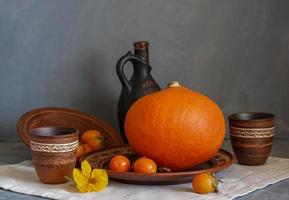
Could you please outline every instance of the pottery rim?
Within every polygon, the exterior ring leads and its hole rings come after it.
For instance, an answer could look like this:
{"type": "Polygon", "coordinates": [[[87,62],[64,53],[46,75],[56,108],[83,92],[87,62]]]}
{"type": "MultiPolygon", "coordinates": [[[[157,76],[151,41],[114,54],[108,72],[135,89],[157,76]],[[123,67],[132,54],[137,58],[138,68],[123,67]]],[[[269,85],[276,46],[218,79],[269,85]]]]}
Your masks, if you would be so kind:
{"type": "Polygon", "coordinates": [[[240,113],[235,113],[228,116],[228,119],[234,121],[262,121],[273,120],[275,118],[274,114],[262,112],[238,112],[240,113]]]}

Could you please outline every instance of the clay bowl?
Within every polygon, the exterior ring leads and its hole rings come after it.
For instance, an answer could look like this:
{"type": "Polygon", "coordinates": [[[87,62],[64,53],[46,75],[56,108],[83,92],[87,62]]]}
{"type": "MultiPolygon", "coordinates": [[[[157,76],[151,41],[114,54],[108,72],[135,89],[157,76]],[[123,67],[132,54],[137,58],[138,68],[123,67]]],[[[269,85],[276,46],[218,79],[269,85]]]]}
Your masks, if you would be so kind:
{"type": "Polygon", "coordinates": [[[269,113],[251,112],[245,112],[241,113],[233,114],[228,117],[230,126],[230,134],[231,144],[239,164],[246,165],[260,165],[265,164],[269,156],[272,147],[274,134],[275,124],[275,119],[274,115],[269,113]]]}
{"type": "Polygon", "coordinates": [[[67,177],[71,176],[73,170],[75,166],[77,158],[76,157],[76,153],[78,145],[78,136],[79,132],[77,129],[66,127],[44,127],[40,128],[32,129],[29,134],[31,145],[30,145],[32,153],[32,160],[37,174],[39,178],[43,183],[52,184],[57,184],[64,183],[68,181],[67,177]]]}
{"type": "Polygon", "coordinates": [[[20,137],[24,143],[28,146],[30,146],[29,131],[34,128],[52,126],[60,126],[71,127],[75,128],[79,130],[79,137],[84,132],[88,130],[98,130],[101,134],[101,135],[105,137],[106,141],[106,147],[108,148],[116,145],[123,144],[122,140],[120,138],[118,133],[111,127],[105,122],[99,118],[73,109],[61,108],[50,107],[46,108],[40,108],[34,109],[24,114],[20,118],[17,123],[17,131],[20,137]]]}
{"type": "Polygon", "coordinates": [[[128,157],[132,162],[138,158],[138,155],[132,151],[131,147],[127,145],[121,145],[115,147],[103,150],[98,152],[94,152],[87,155],[80,157],[81,161],[86,160],[90,163],[93,168],[102,168],[107,170],[108,175],[110,179],[116,181],[129,184],[150,185],[168,185],[175,184],[190,183],[195,175],[200,173],[209,172],[218,172],[223,170],[229,167],[235,162],[235,158],[233,154],[227,151],[221,149],[215,156],[206,162],[195,167],[189,170],[181,172],[159,172],[154,174],[150,174],[129,172],[116,172],[108,169],[109,162],[113,156],[118,155],[124,155],[128,157]]]}

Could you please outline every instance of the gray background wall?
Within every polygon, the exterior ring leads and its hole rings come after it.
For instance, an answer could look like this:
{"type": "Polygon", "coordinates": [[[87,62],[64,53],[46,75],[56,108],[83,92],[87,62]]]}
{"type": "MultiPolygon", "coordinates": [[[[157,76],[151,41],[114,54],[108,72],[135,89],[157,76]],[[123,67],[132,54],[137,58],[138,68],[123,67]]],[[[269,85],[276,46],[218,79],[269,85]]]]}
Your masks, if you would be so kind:
{"type": "Polygon", "coordinates": [[[164,87],[170,80],[179,80],[183,85],[206,94],[218,103],[226,114],[242,111],[262,111],[275,113],[278,118],[278,137],[289,137],[289,48],[289,1],[269,0],[209,0],[121,0],[51,0],[47,1],[25,0],[0,0],[0,140],[18,140],[15,128],[16,121],[23,113],[33,108],[45,106],[54,106],[69,107],[99,116],[117,128],[116,105],[121,87],[115,72],[115,65],[118,58],[132,48],[132,42],[138,40],[149,40],[151,44],[150,52],[154,78],[164,87]]]}

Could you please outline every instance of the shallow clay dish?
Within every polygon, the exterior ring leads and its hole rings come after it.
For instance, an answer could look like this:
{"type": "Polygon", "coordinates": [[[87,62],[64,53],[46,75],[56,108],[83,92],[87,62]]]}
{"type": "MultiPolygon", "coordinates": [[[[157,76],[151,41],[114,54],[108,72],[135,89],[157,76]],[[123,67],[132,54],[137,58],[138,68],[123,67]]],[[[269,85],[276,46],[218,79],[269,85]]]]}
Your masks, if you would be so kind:
{"type": "Polygon", "coordinates": [[[26,113],[18,120],[17,125],[17,131],[20,137],[24,143],[28,146],[30,146],[29,134],[29,130],[40,127],[55,126],[60,126],[71,127],[75,128],[79,130],[80,137],[82,133],[87,130],[98,130],[106,139],[107,147],[111,147],[116,145],[123,144],[120,138],[118,133],[106,123],[102,120],[98,118],[91,115],[74,110],[65,108],[60,108],[50,107],[48,108],[40,108],[32,110],[26,113]]]}
{"type": "Polygon", "coordinates": [[[108,165],[110,160],[114,155],[121,154],[129,157],[131,161],[136,159],[137,157],[136,153],[133,152],[130,146],[126,145],[121,145],[116,147],[115,147],[104,150],[98,152],[94,152],[82,157],[81,160],[82,161],[87,159],[93,168],[102,168],[107,169],[108,174],[111,179],[119,182],[131,184],[154,185],[165,185],[187,183],[191,183],[193,177],[197,174],[205,172],[217,172],[223,170],[231,165],[235,162],[235,158],[233,154],[229,152],[224,150],[220,150],[213,158],[206,162],[200,165],[194,167],[193,169],[181,172],[166,172],[162,173],[148,174],[128,172],[116,172],[108,169],[108,165]]]}

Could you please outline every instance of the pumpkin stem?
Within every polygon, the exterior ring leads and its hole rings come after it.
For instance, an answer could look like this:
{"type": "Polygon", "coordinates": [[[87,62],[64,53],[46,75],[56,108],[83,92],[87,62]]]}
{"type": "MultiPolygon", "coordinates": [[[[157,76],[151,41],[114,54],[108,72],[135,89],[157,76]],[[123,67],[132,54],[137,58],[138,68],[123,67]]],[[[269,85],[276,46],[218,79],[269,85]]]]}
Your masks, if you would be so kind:
{"type": "Polygon", "coordinates": [[[168,84],[169,89],[170,88],[177,87],[181,87],[181,86],[178,81],[172,81],[172,82],[168,84]]]}

